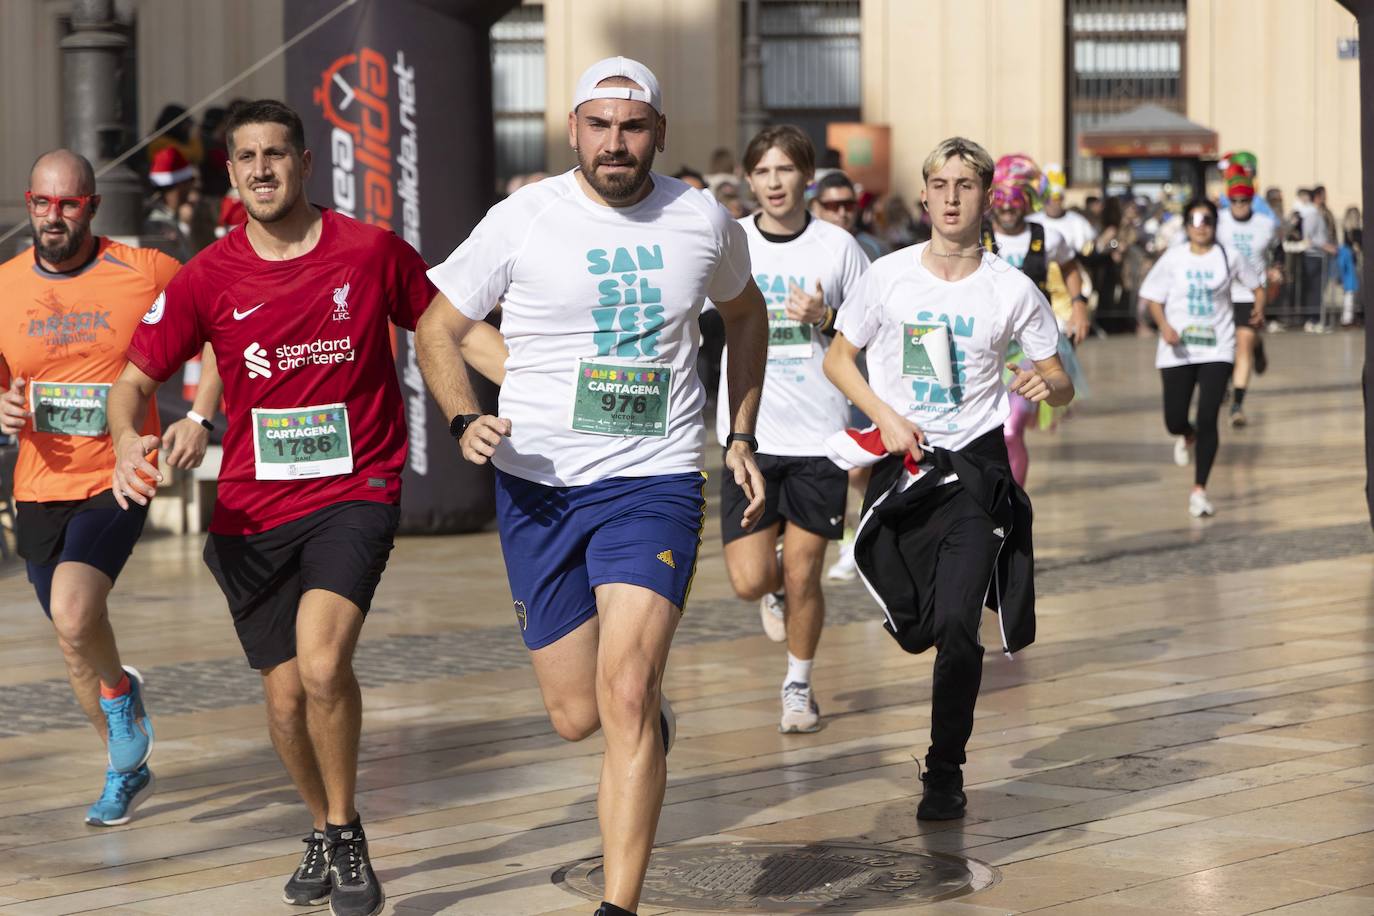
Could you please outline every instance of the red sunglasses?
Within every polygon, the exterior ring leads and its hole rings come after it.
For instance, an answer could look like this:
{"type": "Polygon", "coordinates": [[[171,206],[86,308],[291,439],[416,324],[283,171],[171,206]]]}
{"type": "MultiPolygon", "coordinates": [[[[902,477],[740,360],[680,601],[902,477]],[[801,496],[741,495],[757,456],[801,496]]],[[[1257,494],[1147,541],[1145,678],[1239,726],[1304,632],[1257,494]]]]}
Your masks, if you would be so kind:
{"type": "Polygon", "coordinates": [[[25,197],[26,203],[33,214],[40,217],[48,215],[55,205],[63,217],[75,217],[81,214],[91,202],[99,199],[99,195],[85,195],[69,197],[51,197],[44,195],[36,195],[31,191],[25,191],[25,197]]]}

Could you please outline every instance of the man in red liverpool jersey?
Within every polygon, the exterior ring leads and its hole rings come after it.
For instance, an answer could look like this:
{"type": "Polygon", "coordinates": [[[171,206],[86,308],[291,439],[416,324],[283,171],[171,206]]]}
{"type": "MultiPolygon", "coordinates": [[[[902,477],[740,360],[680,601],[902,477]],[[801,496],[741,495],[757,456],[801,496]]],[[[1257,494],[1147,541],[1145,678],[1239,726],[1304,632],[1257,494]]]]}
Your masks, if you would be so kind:
{"type": "Polygon", "coordinates": [[[301,864],[286,885],[285,902],[304,905],[330,901],[335,916],[373,916],[384,904],[354,801],[361,716],[360,690],[350,664],[356,641],[393,544],[407,443],[403,406],[390,344],[388,321],[412,329],[436,292],[417,253],[392,233],[310,205],[302,190],[312,165],[299,115],[280,102],[265,100],[237,107],[228,116],[229,171],[248,211],[249,221],[192,259],[147,313],[129,348],[129,362],[110,396],[110,425],[116,448],[115,491],[122,504],[146,502],[158,472],[145,460],[158,439],[140,435],[133,422],[158,385],[206,340],[214,347],[224,382],[227,428],[218,497],[204,556],[226,597],[249,664],[262,672],[272,742],[315,820],[301,864]]]}

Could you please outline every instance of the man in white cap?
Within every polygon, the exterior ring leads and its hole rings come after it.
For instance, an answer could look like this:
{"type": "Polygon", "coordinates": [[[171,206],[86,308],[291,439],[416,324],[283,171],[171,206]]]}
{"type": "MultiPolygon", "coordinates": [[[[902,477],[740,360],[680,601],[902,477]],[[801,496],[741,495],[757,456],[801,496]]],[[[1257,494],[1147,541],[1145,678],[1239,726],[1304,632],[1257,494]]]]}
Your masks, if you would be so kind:
{"type": "Polygon", "coordinates": [[[710,198],[681,181],[650,172],[655,153],[664,149],[666,127],[658,81],[645,65],[619,56],[595,63],[578,81],[567,130],[579,167],[520,189],[493,208],[449,259],[429,272],[440,293],[417,329],[419,365],[467,461],[495,464],[499,528],[519,627],[529,652],[550,718],[560,736],[577,741],[602,728],[606,743],[598,806],[604,850],[605,898],[597,913],[620,916],[636,909],[662,803],[674,722],[660,691],[669,645],[687,599],[704,525],[704,391],[696,372],[698,316],[708,296],[723,315],[730,352],[731,427],[724,466],[748,497],[741,524],[756,525],[765,501],[753,434],[766,358],[768,329],[765,303],[751,276],[748,244],[741,226],[710,198]],[[508,349],[498,417],[482,415],[468,381],[461,342],[502,301],[502,336],[508,349]]]}

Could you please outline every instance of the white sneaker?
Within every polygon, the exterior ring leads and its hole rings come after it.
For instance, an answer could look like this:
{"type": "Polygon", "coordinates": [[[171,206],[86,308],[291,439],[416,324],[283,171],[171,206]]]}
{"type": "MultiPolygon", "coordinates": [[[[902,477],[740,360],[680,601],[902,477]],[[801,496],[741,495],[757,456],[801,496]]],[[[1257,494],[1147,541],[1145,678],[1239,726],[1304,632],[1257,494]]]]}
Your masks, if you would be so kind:
{"type": "Polygon", "coordinates": [[[660,699],[660,725],[665,753],[665,757],[670,751],[675,741],[676,729],[676,720],[674,712],[668,698],[661,694],[660,699]]]}
{"type": "Polygon", "coordinates": [[[820,718],[819,709],[814,697],[813,689],[809,683],[791,682],[784,685],[782,689],[782,704],[783,710],[779,729],[780,733],[811,733],[820,730],[820,718]]]}
{"type": "Polygon", "coordinates": [[[781,592],[765,594],[760,601],[760,616],[765,635],[774,642],[783,642],[786,638],[785,605],[785,595],[781,592]]]}
{"type": "Polygon", "coordinates": [[[1188,466],[1192,460],[1192,447],[1184,436],[1178,436],[1175,441],[1173,453],[1173,458],[1174,462],[1177,466],[1184,467],[1188,466]]]}
{"type": "Polygon", "coordinates": [[[1210,517],[1215,515],[1215,511],[1213,506],[1208,499],[1205,491],[1199,491],[1195,490],[1190,493],[1189,502],[1189,514],[1194,518],[1200,518],[1206,516],[1210,517]]]}
{"type": "Polygon", "coordinates": [[[827,579],[831,581],[847,582],[852,581],[857,577],[857,569],[854,558],[854,539],[842,541],[839,548],[839,556],[836,562],[830,566],[827,572],[827,579]]]}

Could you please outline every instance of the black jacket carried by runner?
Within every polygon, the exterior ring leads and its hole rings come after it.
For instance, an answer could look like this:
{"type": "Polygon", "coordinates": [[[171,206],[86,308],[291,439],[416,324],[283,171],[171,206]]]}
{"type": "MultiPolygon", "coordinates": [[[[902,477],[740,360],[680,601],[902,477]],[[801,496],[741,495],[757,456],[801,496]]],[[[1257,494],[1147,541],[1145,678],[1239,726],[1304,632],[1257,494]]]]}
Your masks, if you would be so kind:
{"type": "MultiPolygon", "coordinates": [[[[984,604],[998,614],[1004,650],[1009,655],[1033,643],[1035,636],[1034,562],[1032,544],[1032,508],[1028,497],[1012,476],[1001,426],[957,451],[935,448],[929,457],[935,466],[903,491],[893,492],[906,470],[902,456],[891,455],[875,465],[865,498],[863,515],[855,539],[854,558],[862,579],[886,613],[885,628],[908,653],[919,654],[934,645],[933,624],[908,570],[908,564],[933,563],[936,557],[902,557],[898,545],[898,520],[933,493],[942,478],[953,472],[960,479],[949,486],[962,486],[1002,532],[1002,544],[984,604]]],[[[961,575],[960,569],[939,570],[941,575],[961,575]]]]}

